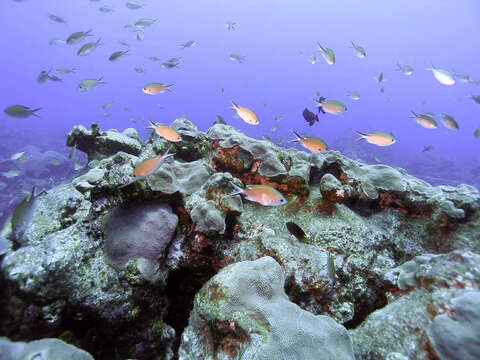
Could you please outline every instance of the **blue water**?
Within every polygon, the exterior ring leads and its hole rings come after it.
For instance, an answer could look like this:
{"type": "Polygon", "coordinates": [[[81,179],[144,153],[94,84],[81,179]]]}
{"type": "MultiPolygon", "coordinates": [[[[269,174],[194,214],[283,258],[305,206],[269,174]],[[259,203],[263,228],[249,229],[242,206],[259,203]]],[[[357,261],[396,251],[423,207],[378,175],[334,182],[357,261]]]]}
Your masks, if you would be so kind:
{"type": "Polygon", "coordinates": [[[167,124],[184,114],[202,130],[209,129],[217,114],[252,137],[275,136],[270,130],[275,124],[274,117],[283,114],[276,138],[293,139],[290,128],[306,135],[321,137],[333,149],[370,163],[380,162],[403,168],[434,183],[458,184],[463,182],[480,186],[477,179],[480,172],[479,140],[472,134],[480,124],[480,106],[465,96],[480,95],[480,88],[473,83],[440,84],[426,68],[432,64],[439,68],[466,73],[475,80],[479,79],[480,2],[474,0],[452,1],[441,0],[393,1],[273,1],[189,0],[161,1],[145,0],[143,9],[131,10],[121,1],[56,0],[26,1],[1,0],[0,5],[2,31],[0,109],[16,103],[38,109],[41,118],[11,119],[0,113],[0,135],[7,147],[0,147],[0,157],[5,158],[29,145],[36,145],[45,150],[52,149],[68,154],[68,149],[64,147],[65,135],[74,125],[98,122],[103,129],[135,127],[145,140],[148,135],[146,118],[167,124]],[[320,121],[310,128],[301,115],[304,108],[313,109],[316,90],[326,98],[343,102],[349,110],[343,116],[321,115],[320,121]],[[96,41],[100,36],[105,44],[84,58],[75,55],[81,45],[48,45],[51,38],[66,39],[71,33],[91,29],[94,35],[86,41],[96,41]],[[459,131],[447,130],[438,118],[439,128],[426,130],[409,117],[411,110],[451,114],[461,126],[459,131]],[[393,146],[382,148],[363,142],[357,143],[354,130],[392,132],[398,141],[393,146]],[[57,75],[65,80],[60,83],[37,84],[36,79],[40,71],[59,67],[77,68],[76,74],[57,75]],[[234,117],[229,105],[231,100],[256,112],[260,120],[260,126],[251,126],[234,117]],[[145,29],[144,41],[139,41],[123,25],[135,23],[140,18],[158,18],[157,23],[145,29]],[[329,67],[317,52],[318,64],[311,64],[309,57],[315,53],[317,41],[336,52],[336,64],[329,67]],[[174,83],[173,92],[150,96],[140,90],[149,82],[174,83]],[[81,80],[101,77],[108,83],[83,94],[76,89],[81,80]],[[113,52],[126,49],[118,40],[127,40],[132,54],[112,63],[108,59],[113,52]],[[366,48],[367,57],[359,60],[351,50],[350,40],[366,48]],[[164,69],[160,63],[174,57],[182,57],[179,69],[164,69]],[[414,75],[406,76],[395,70],[397,61],[414,67],[414,75]],[[67,19],[68,24],[59,24],[47,18],[49,12],[67,19]],[[240,64],[228,59],[233,53],[245,56],[247,62],[240,64]],[[379,85],[372,79],[382,71],[388,81],[379,85]],[[362,99],[354,101],[346,95],[350,91],[358,91],[362,99]],[[102,104],[115,102],[108,110],[110,118],[104,117],[102,104]],[[195,46],[185,49],[179,47],[189,39],[197,41],[195,46]],[[229,20],[236,22],[236,30],[228,31],[224,23],[229,20]],[[111,5],[114,13],[99,12],[100,5],[111,5]],[[425,145],[435,146],[429,154],[421,152],[425,145]],[[143,67],[147,73],[137,74],[134,67],[143,67]],[[152,62],[149,56],[158,56],[162,61],[152,62]],[[386,93],[379,92],[383,84],[386,93]]]}

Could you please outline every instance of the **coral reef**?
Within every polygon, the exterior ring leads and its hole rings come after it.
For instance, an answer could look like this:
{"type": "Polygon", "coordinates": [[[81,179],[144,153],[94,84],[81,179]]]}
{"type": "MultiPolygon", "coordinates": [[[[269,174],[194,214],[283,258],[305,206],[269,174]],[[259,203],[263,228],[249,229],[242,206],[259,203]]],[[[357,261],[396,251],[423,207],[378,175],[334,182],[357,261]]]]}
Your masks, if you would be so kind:
{"type": "Polygon", "coordinates": [[[94,123],[89,130],[77,125],[67,136],[67,144],[87,154],[89,163],[85,173],[39,196],[33,217],[18,246],[12,246],[12,226],[8,220],[0,235],[2,240],[0,283],[6,294],[0,298],[0,334],[16,341],[37,340],[36,334],[63,339],[101,359],[148,358],[248,358],[256,350],[257,358],[281,357],[275,351],[292,352],[292,358],[314,358],[317,350],[328,356],[333,334],[340,336],[343,351],[330,358],[352,358],[343,324],[352,337],[355,357],[364,359],[441,358],[445,342],[434,321],[467,292],[478,289],[480,245],[480,193],[470,186],[434,186],[407,174],[404,170],[354,161],[335,151],[310,154],[291,148],[281,148],[268,141],[251,139],[229,125],[217,124],[204,133],[184,117],[170,125],[182,136],[182,142],[170,143],[153,132],[144,143],[134,129],[103,131],[94,123]],[[234,195],[231,181],[237,185],[260,184],[272,186],[284,195],[288,204],[267,208],[234,195]],[[140,161],[167,152],[175,153],[153,174],[143,179],[133,179],[133,170],[140,161]],[[295,222],[306,232],[306,239],[301,242],[287,232],[286,222],[295,222]],[[287,327],[282,316],[288,314],[297,326],[287,327]],[[313,350],[310,344],[321,336],[326,341],[313,350]],[[333,260],[333,268],[328,269],[328,252],[333,260]]]}

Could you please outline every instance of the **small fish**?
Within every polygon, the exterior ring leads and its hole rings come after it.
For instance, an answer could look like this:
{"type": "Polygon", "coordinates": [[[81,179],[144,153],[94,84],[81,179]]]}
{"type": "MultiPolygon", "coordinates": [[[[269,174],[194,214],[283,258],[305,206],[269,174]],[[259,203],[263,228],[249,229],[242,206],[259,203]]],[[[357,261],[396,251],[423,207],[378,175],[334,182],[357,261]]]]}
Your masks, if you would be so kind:
{"type": "Polygon", "coordinates": [[[84,166],[80,165],[78,161],[75,161],[73,165],[74,170],[77,171],[81,170],[83,167],[84,166]]]}
{"type": "Polygon", "coordinates": [[[396,141],[392,134],[388,134],[383,132],[373,132],[367,133],[367,134],[356,131],[356,133],[361,136],[360,137],[357,141],[363,140],[364,139],[369,143],[374,144],[380,146],[388,146],[393,145],[396,141]]]}
{"type": "Polygon", "coordinates": [[[385,93],[385,89],[383,86],[380,90],[381,93],[385,93]]]}
{"type": "Polygon", "coordinates": [[[163,155],[148,159],[145,160],[138,164],[134,170],[134,174],[135,179],[141,179],[146,177],[152,174],[159,169],[165,160],[167,158],[176,155],[169,153],[168,149],[163,155]]]}
{"type": "Polygon", "coordinates": [[[109,58],[109,61],[116,61],[125,55],[129,54],[130,50],[125,50],[127,51],[117,51],[112,54],[109,58]]]}
{"type": "Polygon", "coordinates": [[[312,55],[309,60],[311,63],[311,64],[315,65],[317,62],[318,61],[316,55],[312,55]]]}
{"type": "Polygon", "coordinates": [[[136,123],[136,120],[134,118],[130,118],[130,122],[132,123],[136,123]]]}
{"type": "Polygon", "coordinates": [[[125,27],[124,28],[128,30],[130,32],[140,32],[144,31],[143,29],[135,26],[136,25],[131,24],[127,24],[123,26],[125,27]]]}
{"type": "Polygon", "coordinates": [[[354,44],[353,40],[352,42],[351,40],[352,47],[354,50],[354,52],[358,58],[365,58],[366,56],[366,52],[364,48],[358,45],[354,44]]]}
{"type": "Polygon", "coordinates": [[[172,92],[171,87],[175,85],[173,84],[165,85],[161,83],[149,83],[142,88],[142,91],[147,94],[154,95],[156,95],[162,93],[166,91],[172,92]]]}
{"type": "Polygon", "coordinates": [[[454,117],[451,116],[446,114],[439,114],[440,118],[441,118],[444,125],[446,127],[453,130],[458,130],[459,128],[458,124],[454,118],[454,117]]]}
{"type": "Polygon", "coordinates": [[[397,64],[397,68],[394,70],[398,71],[403,72],[401,73],[407,76],[408,76],[412,75],[414,71],[413,67],[412,67],[408,65],[404,65],[402,66],[397,60],[396,66],[397,64]]]}
{"type": "Polygon", "coordinates": [[[105,113],[103,113],[105,117],[110,118],[111,114],[105,111],[103,112],[105,113]]]}
{"type": "Polygon", "coordinates": [[[195,45],[196,43],[196,41],[194,40],[188,40],[187,42],[179,46],[183,49],[188,48],[189,48],[195,45]]]}
{"type": "Polygon", "coordinates": [[[470,96],[466,96],[476,102],[478,104],[480,104],[480,95],[468,95],[470,96]]]}
{"type": "Polygon", "coordinates": [[[313,126],[315,122],[318,122],[319,120],[318,115],[315,114],[306,108],[305,108],[302,114],[304,118],[309,124],[311,126],[313,126]]]}
{"type": "Polygon", "coordinates": [[[342,103],[337,101],[331,100],[327,100],[323,97],[321,97],[317,100],[315,100],[317,103],[316,107],[318,107],[321,112],[324,113],[328,113],[333,115],[337,115],[344,114],[347,110],[346,106],[342,103]]]}
{"type": "Polygon", "coordinates": [[[119,44],[121,44],[121,45],[129,47],[130,46],[128,42],[124,40],[119,40],[119,44]]]}
{"type": "Polygon", "coordinates": [[[236,29],[236,22],[231,21],[227,21],[225,25],[227,30],[232,31],[236,29]]]}
{"type": "Polygon", "coordinates": [[[60,78],[55,75],[48,75],[48,79],[51,81],[58,82],[63,82],[63,79],[60,78]]]}
{"type": "Polygon", "coordinates": [[[22,173],[21,172],[20,170],[12,169],[10,170],[5,172],[1,172],[2,175],[7,178],[13,178],[18,176],[22,173]]]}
{"type": "Polygon", "coordinates": [[[137,27],[148,27],[154,24],[158,21],[158,19],[154,19],[142,18],[143,19],[139,19],[134,25],[137,27]]]}
{"type": "Polygon", "coordinates": [[[101,80],[103,80],[103,76],[98,79],[88,79],[84,80],[78,85],[77,89],[82,92],[87,92],[92,90],[101,84],[105,84],[107,83],[101,80]]]}
{"type": "Polygon", "coordinates": [[[263,139],[268,141],[273,142],[271,138],[269,138],[271,137],[265,134],[263,134],[262,137],[263,139]]]}
{"type": "Polygon", "coordinates": [[[424,69],[432,72],[437,81],[444,85],[450,86],[455,84],[455,79],[453,75],[449,71],[435,68],[433,65],[429,68],[424,69]]]}
{"type": "Polygon", "coordinates": [[[278,122],[272,129],[271,127],[271,131],[273,132],[276,132],[278,130],[279,126],[278,122]]]}
{"type": "Polygon", "coordinates": [[[75,73],[76,71],[76,69],[74,68],[67,68],[61,67],[56,69],[56,72],[60,74],[64,74],[75,73]]]}
{"type": "Polygon", "coordinates": [[[94,29],[90,29],[87,31],[82,31],[73,33],[67,38],[66,43],[70,45],[74,45],[79,43],[85,40],[87,36],[93,36],[90,34],[93,30],[94,29]]]}
{"type": "Polygon", "coordinates": [[[140,67],[136,67],[134,68],[137,73],[144,73],[146,72],[145,69],[144,69],[140,67]]]}
{"type": "Polygon", "coordinates": [[[227,125],[226,121],[224,120],[222,116],[218,115],[216,115],[216,119],[214,123],[213,122],[214,126],[216,124],[220,124],[227,125]]]}
{"type": "Polygon", "coordinates": [[[384,78],[383,72],[381,72],[378,77],[374,77],[374,78],[377,82],[379,84],[382,82],[384,82],[388,80],[384,78]]]}
{"type": "Polygon", "coordinates": [[[350,92],[346,94],[352,98],[352,99],[356,101],[360,99],[360,94],[358,92],[354,91],[352,92],[350,92]]]}
{"type": "Polygon", "coordinates": [[[433,150],[435,148],[431,145],[427,146],[424,146],[424,148],[422,152],[428,152],[433,150]]]}
{"type": "Polygon", "coordinates": [[[149,59],[153,61],[160,61],[160,58],[159,58],[155,56],[150,56],[149,59]]]}
{"type": "Polygon", "coordinates": [[[333,258],[330,252],[328,250],[327,253],[327,269],[328,275],[333,284],[335,284],[336,280],[336,277],[335,266],[333,258]]]}
{"type": "Polygon", "coordinates": [[[41,110],[41,108],[33,109],[29,109],[31,108],[21,105],[13,105],[4,109],[4,113],[13,118],[27,118],[30,116],[41,117],[36,114],[37,111],[41,110]]]}
{"type": "Polygon", "coordinates": [[[301,228],[300,226],[293,222],[286,222],[285,225],[290,234],[297,238],[297,240],[301,241],[302,242],[308,242],[309,239],[307,238],[305,233],[301,228]]]}
{"type": "Polygon", "coordinates": [[[285,116],[282,114],[278,114],[280,115],[278,115],[273,119],[277,122],[278,122],[285,116]]]}
{"type": "Polygon", "coordinates": [[[231,54],[229,57],[230,60],[235,61],[239,63],[243,63],[247,60],[246,59],[244,56],[237,54],[231,54]]]}
{"type": "Polygon", "coordinates": [[[480,125],[479,128],[478,126],[474,132],[474,137],[477,138],[480,136],[480,125]]]}
{"type": "Polygon", "coordinates": [[[39,74],[37,78],[37,82],[41,84],[45,83],[49,76],[50,71],[51,73],[51,68],[49,71],[42,70],[40,74],[39,74]]]}
{"type": "Polygon", "coordinates": [[[126,112],[130,112],[130,109],[128,107],[124,107],[123,110],[124,111],[126,112]]]}
{"type": "Polygon", "coordinates": [[[434,129],[438,127],[437,123],[436,122],[431,115],[425,113],[421,114],[418,114],[411,110],[412,114],[412,115],[408,117],[413,118],[415,118],[418,124],[419,124],[425,128],[430,129],[434,129]]]}
{"type": "Polygon", "coordinates": [[[300,136],[296,131],[291,130],[296,137],[296,139],[290,141],[295,142],[300,142],[304,148],[305,148],[312,152],[325,152],[329,149],[328,148],[327,144],[322,140],[314,137],[304,137],[300,136]]]}
{"type": "Polygon", "coordinates": [[[181,58],[172,58],[168,60],[167,61],[162,63],[162,67],[167,68],[176,68],[179,66],[181,58]]]}
{"type": "Polygon", "coordinates": [[[140,33],[140,32],[136,34],[136,39],[139,41],[143,41],[144,39],[144,33],[140,33]]]}
{"type": "Polygon", "coordinates": [[[232,182],[229,183],[235,188],[234,192],[230,194],[231,196],[239,194],[243,194],[247,200],[256,202],[262,205],[267,206],[276,206],[283,205],[287,203],[287,201],[284,197],[279,191],[272,187],[267,185],[247,185],[244,189],[238,186],[232,182]]]}
{"type": "Polygon", "coordinates": [[[100,11],[105,13],[109,13],[114,11],[114,10],[111,6],[105,5],[104,5],[100,7],[99,10],[100,11]]]}
{"type": "Polygon", "coordinates": [[[49,45],[66,45],[66,41],[64,40],[59,39],[55,38],[53,38],[49,41],[49,45]]]}
{"type": "Polygon", "coordinates": [[[103,43],[101,43],[101,38],[99,38],[95,43],[91,42],[91,43],[84,44],[77,52],[77,55],[80,56],[84,56],[88,55],[98,47],[103,45],[103,43]]]}
{"type": "Polygon", "coordinates": [[[247,108],[236,105],[232,100],[232,109],[235,110],[238,116],[247,123],[253,125],[257,125],[259,124],[259,120],[256,114],[251,110],[247,108]]]}
{"type": "Polygon", "coordinates": [[[23,235],[31,221],[32,220],[34,211],[36,206],[35,187],[33,187],[30,196],[25,197],[17,206],[13,212],[11,218],[12,234],[14,240],[19,240],[23,235]]]}
{"type": "Polygon", "coordinates": [[[134,10],[140,9],[143,8],[144,5],[137,1],[127,1],[125,4],[127,8],[134,10]]]}
{"type": "Polygon", "coordinates": [[[283,138],[278,138],[276,141],[276,143],[280,145],[281,144],[283,143],[283,138]]]}
{"type": "Polygon", "coordinates": [[[52,13],[48,13],[48,18],[53,21],[58,23],[62,23],[67,24],[67,21],[63,18],[59,16],[52,13]]]}
{"type": "Polygon", "coordinates": [[[107,103],[103,105],[102,104],[102,109],[105,110],[106,110],[114,104],[114,102],[109,102],[111,103],[107,103]]]}
{"type": "Polygon", "coordinates": [[[221,90],[222,96],[224,93],[224,88],[222,86],[221,90]]]}
{"type": "Polygon", "coordinates": [[[317,45],[318,47],[316,51],[321,53],[322,56],[328,65],[332,65],[335,64],[335,55],[332,49],[324,47],[318,42],[317,41],[317,45]]]}
{"type": "Polygon", "coordinates": [[[177,132],[176,130],[169,126],[160,124],[157,124],[150,120],[150,124],[152,124],[147,128],[153,129],[158,135],[171,142],[178,142],[182,141],[181,137],[180,136],[177,132]]]}
{"type": "Polygon", "coordinates": [[[77,149],[77,144],[76,144],[70,149],[69,154],[68,156],[70,160],[71,159],[74,157],[76,149],[77,149]]]}

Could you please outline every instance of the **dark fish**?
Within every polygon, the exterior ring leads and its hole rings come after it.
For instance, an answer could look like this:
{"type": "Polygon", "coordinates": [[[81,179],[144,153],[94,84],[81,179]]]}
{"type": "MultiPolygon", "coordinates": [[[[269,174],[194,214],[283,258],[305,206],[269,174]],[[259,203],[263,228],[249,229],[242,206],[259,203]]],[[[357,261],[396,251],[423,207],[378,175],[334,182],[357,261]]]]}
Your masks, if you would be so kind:
{"type": "Polygon", "coordinates": [[[305,233],[304,232],[298,225],[293,222],[286,222],[285,226],[286,224],[287,229],[291,235],[295,236],[299,241],[303,242],[307,242],[308,240],[305,233]]]}
{"type": "Polygon", "coordinates": [[[20,203],[15,209],[12,215],[11,220],[13,239],[17,241],[24,233],[27,227],[32,219],[36,203],[35,200],[35,186],[34,186],[30,195],[30,196],[24,198],[20,203]]]}
{"type": "Polygon", "coordinates": [[[317,122],[319,121],[318,116],[306,108],[305,108],[303,112],[303,116],[306,121],[308,122],[310,126],[313,126],[315,122],[317,122]]]}
{"type": "Polygon", "coordinates": [[[424,146],[424,148],[422,152],[427,152],[433,150],[434,147],[431,145],[427,146],[424,146]]]}

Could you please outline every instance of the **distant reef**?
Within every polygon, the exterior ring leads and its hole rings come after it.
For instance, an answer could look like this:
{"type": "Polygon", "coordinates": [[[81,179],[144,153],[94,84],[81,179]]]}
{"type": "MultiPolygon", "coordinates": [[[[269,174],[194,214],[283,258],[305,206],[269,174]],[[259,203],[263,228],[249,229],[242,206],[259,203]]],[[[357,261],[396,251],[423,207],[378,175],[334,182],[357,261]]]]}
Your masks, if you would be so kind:
{"type": "MultiPolygon", "coordinates": [[[[471,339],[480,329],[480,194],[473,186],[432,186],[401,169],[379,164],[369,165],[347,158],[337,151],[310,153],[279,147],[268,141],[252,139],[229,125],[217,124],[204,133],[184,117],[173,122],[172,127],[182,136],[182,142],[170,143],[153,132],[145,143],[134,129],[104,131],[95,123],[89,129],[76,125],[67,136],[67,144],[87,154],[89,162],[82,174],[38,197],[32,220],[21,237],[12,241],[12,224],[8,220],[0,235],[5,247],[1,260],[0,337],[0,349],[35,349],[47,359],[52,347],[69,354],[77,351],[84,359],[170,359],[193,360],[235,359],[336,359],[480,359],[479,342],[471,339]],[[247,200],[240,195],[229,195],[235,190],[231,182],[241,187],[251,184],[265,184],[276,188],[289,201],[286,205],[267,207],[247,200]],[[134,167],[142,160],[163,154],[168,150],[173,154],[153,175],[132,182],[134,167]],[[301,241],[287,231],[286,222],[295,222],[306,234],[301,241]]],[[[19,352],[11,354],[11,359],[19,359],[19,352]]]]}

